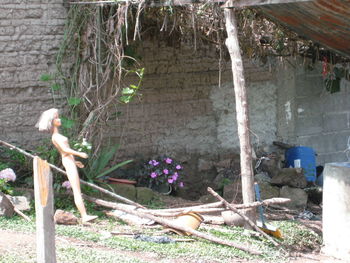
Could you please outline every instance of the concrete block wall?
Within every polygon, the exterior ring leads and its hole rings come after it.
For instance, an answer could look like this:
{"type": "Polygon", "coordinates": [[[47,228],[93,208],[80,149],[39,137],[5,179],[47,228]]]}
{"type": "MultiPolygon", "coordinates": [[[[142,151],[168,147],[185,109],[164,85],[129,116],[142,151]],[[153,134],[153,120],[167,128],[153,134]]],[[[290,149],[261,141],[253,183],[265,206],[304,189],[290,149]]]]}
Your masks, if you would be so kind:
{"type": "Polygon", "coordinates": [[[63,0],[52,1],[48,0],[1,0],[0,9],[0,133],[2,139],[30,149],[44,136],[33,128],[41,112],[45,109],[52,107],[53,103],[52,96],[49,91],[48,84],[39,81],[40,76],[45,73],[49,73],[54,71],[55,54],[58,50],[60,42],[63,36],[63,31],[66,15],[66,10],[63,4],[63,0]]]}
{"type": "Polygon", "coordinates": [[[343,78],[340,83],[340,91],[332,94],[327,91],[322,76],[322,67],[321,63],[317,63],[310,68],[311,62],[303,62],[298,60],[294,61],[295,70],[286,69],[284,70],[293,76],[289,80],[289,85],[285,86],[279,86],[278,108],[280,112],[285,112],[284,103],[291,102],[291,116],[292,121],[286,130],[285,120],[279,118],[278,137],[287,142],[298,145],[307,146],[314,148],[317,154],[317,163],[322,164],[330,162],[339,162],[348,160],[345,152],[350,134],[350,81],[343,78]],[[287,92],[290,96],[282,95],[287,92]]]}

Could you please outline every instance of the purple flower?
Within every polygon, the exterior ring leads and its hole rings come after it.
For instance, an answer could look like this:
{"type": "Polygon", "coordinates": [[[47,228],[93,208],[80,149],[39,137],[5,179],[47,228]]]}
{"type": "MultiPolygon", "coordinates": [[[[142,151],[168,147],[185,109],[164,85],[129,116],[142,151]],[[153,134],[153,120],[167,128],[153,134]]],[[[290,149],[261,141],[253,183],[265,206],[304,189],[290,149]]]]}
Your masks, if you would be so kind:
{"type": "Polygon", "coordinates": [[[154,160],[151,160],[147,163],[151,165],[152,165],[154,160]]]}
{"type": "Polygon", "coordinates": [[[65,189],[70,189],[71,187],[71,185],[69,181],[65,181],[62,183],[62,187],[67,188],[65,189]]]}
{"type": "Polygon", "coordinates": [[[172,177],[173,180],[176,181],[178,177],[178,173],[176,172],[175,172],[172,177]]]}
{"type": "Polygon", "coordinates": [[[184,183],[182,182],[180,182],[179,185],[179,187],[184,187],[184,183]]]}
{"type": "Polygon", "coordinates": [[[167,164],[170,164],[174,161],[170,158],[166,158],[165,161],[167,164]]]}
{"type": "Polygon", "coordinates": [[[174,181],[172,178],[168,178],[168,183],[172,184],[174,181]]]}
{"type": "Polygon", "coordinates": [[[15,181],[16,179],[16,175],[14,171],[10,168],[7,168],[1,171],[0,172],[0,179],[5,179],[5,181],[15,181]]]}
{"type": "Polygon", "coordinates": [[[150,176],[152,177],[150,178],[155,178],[159,175],[155,172],[152,172],[150,176]]]}
{"type": "Polygon", "coordinates": [[[179,170],[183,169],[182,168],[182,166],[180,165],[176,165],[176,169],[179,170]]]}
{"type": "Polygon", "coordinates": [[[159,165],[159,162],[155,160],[154,159],[152,165],[155,166],[159,165]]]}
{"type": "Polygon", "coordinates": [[[169,170],[168,169],[164,169],[163,172],[164,174],[168,175],[169,174],[169,170]]]}

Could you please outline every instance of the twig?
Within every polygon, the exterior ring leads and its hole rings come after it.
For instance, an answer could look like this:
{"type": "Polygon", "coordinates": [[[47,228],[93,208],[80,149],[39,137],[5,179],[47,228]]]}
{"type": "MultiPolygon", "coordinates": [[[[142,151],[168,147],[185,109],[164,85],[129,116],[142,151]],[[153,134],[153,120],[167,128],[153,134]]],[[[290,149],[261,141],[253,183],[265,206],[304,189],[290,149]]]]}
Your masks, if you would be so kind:
{"type": "Polygon", "coordinates": [[[264,232],[251,220],[232,205],[230,204],[213,190],[212,188],[208,187],[208,192],[210,193],[219,200],[223,202],[229,209],[233,211],[239,215],[254,229],[265,237],[272,242],[275,246],[279,246],[279,243],[277,242],[271,237],[264,232]]]}
{"type": "Polygon", "coordinates": [[[15,212],[26,220],[30,222],[31,222],[31,219],[15,207],[14,206],[14,210],[15,212]]]}
{"type": "MultiPolygon", "coordinates": [[[[121,196],[111,192],[103,188],[91,183],[85,181],[81,179],[80,178],[80,183],[86,185],[87,185],[106,194],[126,203],[133,205],[137,207],[146,209],[145,207],[133,201],[121,196]]],[[[11,149],[11,150],[15,150],[31,158],[34,158],[35,156],[15,146],[1,140],[0,139],[0,144],[1,144],[11,149]]],[[[52,164],[48,163],[51,168],[62,174],[67,175],[65,171],[52,164]]]]}
{"type": "MultiPolygon", "coordinates": [[[[233,247],[247,252],[253,254],[258,255],[262,253],[261,251],[258,251],[245,245],[238,244],[234,242],[229,241],[220,239],[214,236],[209,235],[192,229],[192,228],[185,226],[181,226],[174,222],[166,219],[161,218],[133,209],[127,208],[127,206],[118,204],[114,204],[113,208],[131,214],[144,218],[152,220],[162,225],[185,232],[187,232],[193,235],[216,243],[233,247]]],[[[83,196],[84,199],[95,203],[100,205],[106,202],[106,201],[84,195],[83,196]]]]}

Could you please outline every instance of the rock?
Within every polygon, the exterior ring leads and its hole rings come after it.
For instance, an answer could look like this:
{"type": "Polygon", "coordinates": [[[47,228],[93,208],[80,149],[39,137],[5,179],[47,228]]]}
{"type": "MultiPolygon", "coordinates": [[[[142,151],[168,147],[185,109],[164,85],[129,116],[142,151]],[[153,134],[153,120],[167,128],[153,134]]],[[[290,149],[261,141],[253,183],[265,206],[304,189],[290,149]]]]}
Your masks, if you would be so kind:
{"type": "Polygon", "coordinates": [[[223,197],[226,201],[236,203],[242,203],[243,198],[242,197],[242,187],[241,180],[239,179],[234,182],[235,183],[229,184],[224,186],[223,193],[223,197]]]}
{"type": "Polygon", "coordinates": [[[269,173],[263,172],[259,173],[254,176],[256,182],[259,184],[262,182],[265,182],[270,183],[271,181],[271,177],[267,174],[269,173]]]}
{"type": "Polygon", "coordinates": [[[198,162],[198,170],[199,172],[211,170],[213,167],[213,162],[209,160],[201,159],[199,159],[198,162]]]}
{"type": "Polygon", "coordinates": [[[260,182],[259,185],[260,191],[260,195],[262,200],[268,199],[281,196],[280,195],[280,188],[272,185],[266,182],[260,182]]]}
{"type": "Polygon", "coordinates": [[[16,208],[21,211],[26,211],[31,209],[29,201],[27,197],[23,196],[13,196],[7,195],[7,196],[12,203],[15,207],[16,208]]]}
{"type": "Polygon", "coordinates": [[[231,162],[231,159],[224,159],[226,160],[221,160],[215,163],[214,165],[217,169],[219,171],[223,169],[227,169],[230,168],[232,160],[231,162]]]}
{"type": "Polygon", "coordinates": [[[275,176],[279,173],[280,167],[279,160],[275,158],[270,158],[270,160],[263,160],[260,165],[260,170],[269,174],[269,176],[273,178],[275,176]]]}
{"type": "Polygon", "coordinates": [[[222,216],[226,225],[234,226],[238,226],[243,227],[245,225],[245,221],[241,216],[236,213],[235,213],[232,211],[225,211],[221,213],[222,216]]]}
{"type": "Polygon", "coordinates": [[[307,185],[307,181],[305,177],[301,168],[284,168],[280,170],[279,169],[279,173],[271,179],[271,184],[277,185],[281,186],[286,185],[297,188],[305,188],[307,185]]]}
{"type": "Polygon", "coordinates": [[[110,186],[114,189],[115,193],[129,199],[133,201],[136,201],[136,188],[134,185],[126,184],[110,184],[110,186]]]}
{"type": "Polygon", "coordinates": [[[154,199],[155,195],[153,191],[149,188],[145,187],[136,187],[136,201],[141,204],[149,204],[152,199],[154,199]]]}
{"type": "Polygon", "coordinates": [[[210,203],[219,201],[212,195],[210,194],[206,195],[204,195],[199,198],[199,201],[203,203],[210,203]]]}
{"type": "Polygon", "coordinates": [[[307,205],[308,195],[303,189],[298,188],[294,188],[287,186],[283,186],[281,189],[280,193],[280,197],[284,198],[288,198],[292,201],[283,205],[291,209],[305,209],[306,205],[307,205]]]}
{"type": "Polygon", "coordinates": [[[10,200],[7,197],[4,193],[0,192],[0,216],[12,217],[14,213],[14,207],[10,200]]]}
{"type": "Polygon", "coordinates": [[[71,213],[69,212],[58,209],[55,213],[54,216],[54,222],[57,224],[70,225],[74,225],[78,224],[78,218],[71,213]]]}

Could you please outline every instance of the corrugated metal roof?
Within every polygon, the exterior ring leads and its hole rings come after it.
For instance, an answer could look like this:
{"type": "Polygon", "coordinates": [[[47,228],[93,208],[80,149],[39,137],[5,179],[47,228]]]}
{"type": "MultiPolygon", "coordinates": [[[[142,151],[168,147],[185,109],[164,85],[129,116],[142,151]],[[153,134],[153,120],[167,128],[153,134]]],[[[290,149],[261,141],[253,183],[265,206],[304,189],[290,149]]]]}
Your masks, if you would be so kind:
{"type": "MultiPolygon", "coordinates": [[[[350,57],[350,0],[315,0],[310,2],[301,1],[272,4],[249,4],[249,6],[254,6],[261,11],[271,19],[284,25],[303,37],[309,39],[322,45],[345,56],[350,57]]],[[[244,5],[243,1],[237,0],[240,2],[244,5]]]]}

